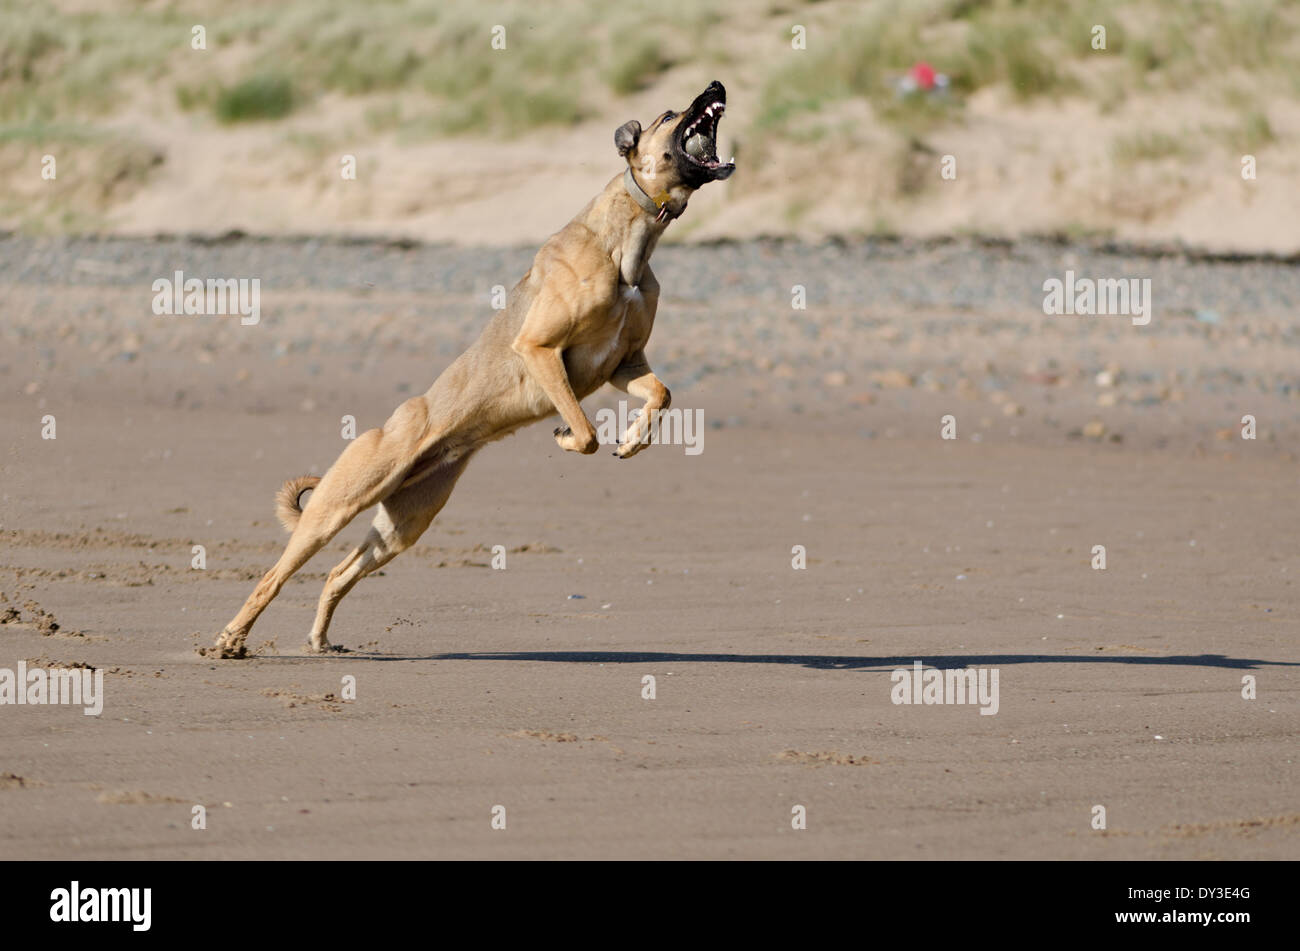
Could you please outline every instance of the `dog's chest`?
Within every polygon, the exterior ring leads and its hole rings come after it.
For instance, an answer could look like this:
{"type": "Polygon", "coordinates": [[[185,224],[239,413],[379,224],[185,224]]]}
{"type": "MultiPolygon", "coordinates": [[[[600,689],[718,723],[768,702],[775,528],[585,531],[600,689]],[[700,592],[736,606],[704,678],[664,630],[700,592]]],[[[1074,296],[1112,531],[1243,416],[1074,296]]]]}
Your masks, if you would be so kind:
{"type": "Polygon", "coordinates": [[[643,321],[645,302],[641,289],[633,286],[620,285],[617,298],[598,322],[597,332],[588,337],[586,344],[579,352],[573,354],[575,365],[567,366],[571,377],[581,377],[581,384],[574,389],[592,390],[606,382],[630,350],[632,341],[643,321]]]}
{"type": "Polygon", "coordinates": [[[627,341],[629,323],[634,322],[640,309],[644,304],[643,296],[638,286],[621,285],[619,291],[619,300],[611,309],[608,322],[608,335],[605,341],[603,350],[597,354],[594,362],[598,365],[603,365],[608,359],[616,354],[621,361],[627,341]]]}
{"type": "Polygon", "coordinates": [[[616,365],[626,353],[629,343],[640,323],[645,303],[641,290],[637,286],[619,285],[617,300],[609,307],[600,328],[600,332],[592,345],[592,363],[599,368],[612,360],[616,365]]]}

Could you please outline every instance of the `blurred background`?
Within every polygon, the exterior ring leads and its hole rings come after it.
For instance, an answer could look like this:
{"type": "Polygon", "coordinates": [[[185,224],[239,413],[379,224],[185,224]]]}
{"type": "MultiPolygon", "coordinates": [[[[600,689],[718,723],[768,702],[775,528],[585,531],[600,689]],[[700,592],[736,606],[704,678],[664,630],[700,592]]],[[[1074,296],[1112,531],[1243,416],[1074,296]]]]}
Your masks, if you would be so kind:
{"type": "Polygon", "coordinates": [[[1300,251],[1300,5],[1273,0],[908,0],[578,3],[312,0],[199,2],[1,0],[0,5],[0,227],[30,233],[366,234],[474,244],[532,244],[557,229],[619,168],[611,137],[617,124],[683,106],[711,79],[722,79],[731,94],[718,151],[738,158],[739,174],[703,191],[665,240],[688,241],[773,235],[1042,235],[1183,243],[1211,250],[1300,251]],[[356,180],[340,176],[343,155],[356,156],[356,180]],[[40,176],[44,155],[57,158],[57,179],[40,176]],[[945,154],[955,158],[955,178],[940,177],[945,154]],[[1241,176],[1246,155],[1255,158],[1256,179],[1241,176]]]}

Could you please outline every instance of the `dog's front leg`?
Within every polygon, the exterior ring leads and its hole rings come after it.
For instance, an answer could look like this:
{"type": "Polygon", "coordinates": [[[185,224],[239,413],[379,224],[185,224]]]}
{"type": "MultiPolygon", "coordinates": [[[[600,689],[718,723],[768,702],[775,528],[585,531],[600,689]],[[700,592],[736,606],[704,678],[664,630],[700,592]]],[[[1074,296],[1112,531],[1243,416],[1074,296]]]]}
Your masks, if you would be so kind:
{"type": "Polygon", "coordinates": [[[644,400],[644,405],[637,419],[630,424],[615,454],[624,460],[634,455],[648,444],[651,436],[657,431],[658,414],[669,407],[671,400],[670,391],[653,373],[641,349],[628,356],[611,377],[610,384],[636,398],[644,400]]]}
{"type": "Polygon", "coordinates": [[[585,414],[571,387],[559,348],[529,341],[522,333],[512,346],[524,361],[527,371],[538,383],[556,408],[567,427],[554,430],[557,443],[562,449],[588,454],[594,453],[599,447],[596,430],[585,414]]]}

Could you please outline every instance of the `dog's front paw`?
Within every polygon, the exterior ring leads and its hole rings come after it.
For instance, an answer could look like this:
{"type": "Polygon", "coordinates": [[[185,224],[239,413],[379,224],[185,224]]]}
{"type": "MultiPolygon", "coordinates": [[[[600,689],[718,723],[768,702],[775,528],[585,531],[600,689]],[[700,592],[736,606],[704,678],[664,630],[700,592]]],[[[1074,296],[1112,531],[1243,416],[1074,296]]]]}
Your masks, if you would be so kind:
{"type": "Polygon", "coordinates": [[[614,455],[621,459],[627,459],[638,453],[648,445],[648,441],[637,438],[628,440],[619,445],[614,455]]]}
{"type": "Polygon", "coordinates": [[[583,437],[575,436],[569,427],[557,428],[553,431],[557,443],[563,450],[589,454],[596,452],[599,446],[598,438],[595,430],[589,428],[587,433],[583,437]]]}
{"type": "Polygon", "coordinates": [[[630,415],[631,423],[624,434],[621,442],[614,454],[621,459],[629,458],[639,452],[652,442],[654,429],[652,422],[655,418],[654,412],[646,410],[634,410],[630,415]]]}

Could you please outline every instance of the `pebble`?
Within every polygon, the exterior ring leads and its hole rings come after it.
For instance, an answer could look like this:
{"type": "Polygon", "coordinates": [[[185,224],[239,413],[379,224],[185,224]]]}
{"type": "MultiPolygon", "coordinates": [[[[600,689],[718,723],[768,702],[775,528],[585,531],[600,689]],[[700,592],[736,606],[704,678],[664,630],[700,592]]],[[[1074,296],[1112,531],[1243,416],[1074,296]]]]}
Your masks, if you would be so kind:
{"type": "Polygon", "coordinates": [[[871,380],[884,389],[899,389],[910,388],[914,385],[913,376],[897,369],[892,369],[872,374],[871,380]]]}

